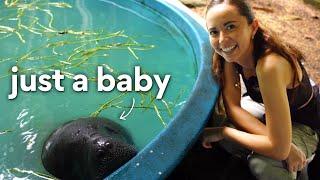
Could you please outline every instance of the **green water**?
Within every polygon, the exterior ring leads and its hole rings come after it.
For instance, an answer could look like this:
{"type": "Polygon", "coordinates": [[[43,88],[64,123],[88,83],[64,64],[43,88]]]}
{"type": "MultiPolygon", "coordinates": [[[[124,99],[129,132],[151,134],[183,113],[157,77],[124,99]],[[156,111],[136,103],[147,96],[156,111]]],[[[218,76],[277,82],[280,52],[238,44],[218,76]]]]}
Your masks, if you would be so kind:
{"type": "Polygon", "coordinates": [[[31,172],[48,173],[42,167],[40,156],[43,143],[51,132],[65,122],[81,117],[88,117],[96,111],[96,115],[110,119],[124,126],[130,133],[137,148],[141,149],[157,135],[160,131],[164,129],[187,100],[197,75],[197,66],[191,46],[183,34],[171,23],[157,13],[143,6],[132,1],[113,1],[119,4],[117,5],[111,1],[81,0],[63,1],[68,4],[57,4],[53,1],[42,0],[38,1],[23,1],[15,3],[15,0],[6,0],[1,2],[0,9],[0,114],[0,180],[17,178],[32,179],[42,179],[31,172]],[[98,92],[94,81],[89,81],[89,92],[74,92],[72,88],[72,76],[79,73],[84,74],[91,78],[96,78],[96,67],[103,64],[105,73],[112,74],[115,78],[119,75],[125,73],[133,75],[134,66],[140,66],[143,72],[149,75],[160,74],[162,79],[167,74],[171,75],[170,81],[162,100],[155,100],[157,90],[155,82],[151,91],[145,93],[137,92],[120,93],[115,89],[111,92],[98,92]],[[18,65],[20,74],[52,74],[55,69],[63,71],[67,77],[61,82],[66,89],[63,93],[53,89],[48,92],[20,92],[15,100],[8,100],[8,95],[11,91],[11,77],[10,70],[13,65],[18,65]],[[132,111],[125,120],[119,120],[120,115],[124,110],[128,113],[134,97],[135,105],[132,111]],[[17,168],[30,171],[30,172],[11,172],[11,168],[17,168]],[[106,109],[101,108],[105,104],[106,109]]]}

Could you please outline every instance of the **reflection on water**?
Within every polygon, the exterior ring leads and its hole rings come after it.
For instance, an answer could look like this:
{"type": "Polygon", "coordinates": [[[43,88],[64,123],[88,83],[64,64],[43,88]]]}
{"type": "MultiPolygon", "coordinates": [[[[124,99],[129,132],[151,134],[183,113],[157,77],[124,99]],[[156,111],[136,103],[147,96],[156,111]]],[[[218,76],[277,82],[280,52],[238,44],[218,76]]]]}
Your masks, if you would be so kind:
{"type": "Polygon", "coordinates": [[[32,150],[32,147],[35,143],[36,137],[37,139],[37,134],[33,128],[27,129],[29,127],[27,126],[34,118],[34,116],[28,116],[29,112],[28,113],[28,109],[22,109],[22,110],[19,114],[17,118],[17,121],[19,121],[19,126],[22,131],[23,131],[21,134],[22,140],[22,144],[25,144],[26,146],[26,150],[30,151],[31,154],[32,152],[33,154],[34,150],[32,150]]]}
{"type": "Polygon", "coordinates": [[[28,121],[29,123],[31,118],[27,119],[28,118],[23,118],[28,115],[28,109],[22,109],[22,110],[19,114],[17,118],[18,121],[20,121],[19,123],[19,127],[22,128],[27,124],[28,124],[28,121]]]}
{"type": "Polygon", "coordinates": [[[66,122],[80,117],[101,116],[115,121],[125,127],[130,133],[137,148],[141,149],[165,127],[185,103],[191,91],[197,75],[197,66],[192,49],[184,35],[170,22],[155,12],[134,1],[100,0],[102,1],[68,0],[62,2],[43,0],[5,0],[0,3],[0,104],[0,179],[52,179],[42,166],[40,157],[43,143],[51,132],[66,122]],[[98,65],[103,66],[105,72],[115,77],[125,74],[133,75],[134,66],[140,66],[143,73],[151,75],[158,74],[163,78],[166,74],[172,75],[169,84],[162,100],[156,100],[156,85],[147,93],[135,92],[122,93],[115,91],[98,93],[96,86],[96,69],[98,65]],[[20,74],[35,74],[39,75],[44,73],[51,74],[56,70],[60,70],[66,77],[63,82],[65,93],[54,90],[47,92],[23,92],[19,90],[19,96],[10,102],[7,98],[11,90],[10,68],[14,65],[18,66],[20,74]],[[89,91],[76,93],[72,89],[72,78],[79,73],[85,74],[89,79],[89,91]],[[137,101],[132,111],[125,121],[119,119],[121,112],[130,110],[133,98],[137,101]]]}

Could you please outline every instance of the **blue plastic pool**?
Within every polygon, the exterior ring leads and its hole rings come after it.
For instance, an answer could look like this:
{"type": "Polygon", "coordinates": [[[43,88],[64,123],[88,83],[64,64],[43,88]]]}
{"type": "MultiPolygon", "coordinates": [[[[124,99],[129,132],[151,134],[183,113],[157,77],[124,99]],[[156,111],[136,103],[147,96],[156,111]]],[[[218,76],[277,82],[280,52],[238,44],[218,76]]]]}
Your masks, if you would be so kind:
{"type": "MultiPolygon", "coordinates": [[[[207,34],[204,27],[179,3],[168,0],[94,0],[90,1],[80,0],[66,0],[65,3],[44,0],[36,1],[20,1],[31,6],[15,6],[14,1],[6,0],[1,6],[0,33],[0,42],[5,45],[0,51],[0,83],[3,88],[0,91],[1,99],[0,138],[1,143],[0,178],[12,178],[41,179],[41,173],[46,174],[40,162],[41,147],[48,134],[65,122],[79,117],[90,116],[102,116],[113,120],[125,127],[132,136],[135,144],[139,151],[138,155],[107,178],[114,179],[153,179],[164,178],[173,169],[196,138],[208,118],[216,99],[218,88],[212,79],[211,70],[211,50],[207,34]],[[157,89],[155,84],[149,92],[129,92],[125,93],[114,90],[110,92],[97,92],[95,80],[97,65],[103,66],[105,72],[115,76],[125,73],[133,76],[134,65],[141,67],[141,72],[149,75],[158,74],[162,77],[169,74],[171,78],[162,100],[156,100],[157,89]],[[24,92],[19,89],[17,98],[9,101],[7,96],[11,91],[11,67],[17,65],[21,74],[34,74],[38,76],[44,73],[51,75],[58,68],[66,77],[62,84],[65,88],[64,93],[53,89],[48,92],[24,92]],[[89,78],[88,92],[73,92],[72,87],[72,77],[79,73],[83,73],[89,78]],[[134,108],[125,120],[118,119],[121,112],[130,110],[133,100],[135,100],[134,108]]],[[[26,84],[31,84],[29,79],[26,84]]]]}

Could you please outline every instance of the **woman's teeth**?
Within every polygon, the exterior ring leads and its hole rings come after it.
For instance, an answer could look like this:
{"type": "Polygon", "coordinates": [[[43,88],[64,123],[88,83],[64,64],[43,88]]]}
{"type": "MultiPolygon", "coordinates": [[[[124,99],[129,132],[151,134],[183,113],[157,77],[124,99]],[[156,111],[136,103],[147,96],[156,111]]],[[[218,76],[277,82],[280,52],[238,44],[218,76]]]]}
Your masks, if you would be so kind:
{"type": "Polygon", "coordinates": [[[226,48],[221,48],[222,51],[227,53],[232,51],[232,50],[237,46],[236,45],[226,48]]]}

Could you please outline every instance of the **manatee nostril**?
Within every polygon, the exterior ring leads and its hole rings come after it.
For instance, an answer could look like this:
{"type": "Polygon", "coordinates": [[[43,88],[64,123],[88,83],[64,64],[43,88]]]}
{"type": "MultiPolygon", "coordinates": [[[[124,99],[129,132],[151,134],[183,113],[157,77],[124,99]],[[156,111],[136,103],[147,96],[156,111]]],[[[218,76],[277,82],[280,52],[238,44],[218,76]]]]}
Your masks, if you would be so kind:
{"type": "Polygon", "coordinates": [[[80,133],[81,131],[81,129],[78,129],[76,133],[77,137],[80,133]]]}

